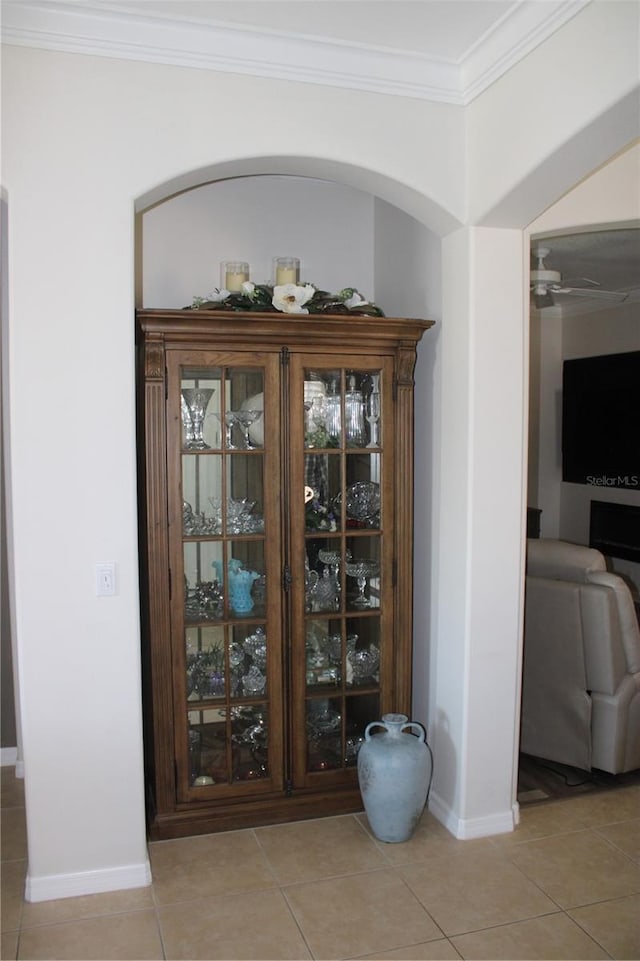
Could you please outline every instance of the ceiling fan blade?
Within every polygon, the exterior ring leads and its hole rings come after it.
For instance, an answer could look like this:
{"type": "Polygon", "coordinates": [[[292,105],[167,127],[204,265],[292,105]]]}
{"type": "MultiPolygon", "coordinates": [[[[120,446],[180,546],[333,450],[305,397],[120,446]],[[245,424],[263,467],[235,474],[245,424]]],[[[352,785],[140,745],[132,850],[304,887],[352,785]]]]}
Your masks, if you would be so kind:
{"type": "Polygon", "coordinates": [[[567,294],[573,296],[621,302],[627,299],[629,293],[609,291],[591,288],[557,287],[559,288],[552,288],[553,293],[567,294]]]}
{"type": "Polygon", "coordinates": [[[592,287],[601,287],[601,283],[586,277],[569,277],[567,278],[563,278],[563,286],[574,288],[577,284],[584,285],[588,285],[592,287]]]}

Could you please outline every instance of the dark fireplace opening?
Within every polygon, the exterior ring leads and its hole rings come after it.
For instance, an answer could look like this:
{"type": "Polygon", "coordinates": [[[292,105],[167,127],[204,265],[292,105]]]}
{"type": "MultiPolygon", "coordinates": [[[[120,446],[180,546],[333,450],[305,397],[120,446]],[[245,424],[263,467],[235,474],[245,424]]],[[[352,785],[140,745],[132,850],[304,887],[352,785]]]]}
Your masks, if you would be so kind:
{"type": "Polygon", "coordinates": [[[605,555],[640,563],[640,505],[621,504],[598,501],[591,501],[589,546],[598,550],[605,555]]]}

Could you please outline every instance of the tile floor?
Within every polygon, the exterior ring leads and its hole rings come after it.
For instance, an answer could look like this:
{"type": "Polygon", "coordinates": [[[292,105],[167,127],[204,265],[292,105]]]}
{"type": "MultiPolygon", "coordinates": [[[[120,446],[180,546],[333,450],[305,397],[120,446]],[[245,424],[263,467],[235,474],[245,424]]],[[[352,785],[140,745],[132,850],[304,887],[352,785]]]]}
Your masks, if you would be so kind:
{"type": "Polygon", "coordinates": [[[473,841],[457,841],[427,812],[411,842],[393,845],[379,844],[369,833],[365,815],[346,816],[149,844],[153,883],[149,888],[36,903],[23,901],[26,855],[22,782],[15,780],[12,768],[2,768],[2,959],[138,959],[256,959],[459,959],[640,959],[640,785],[524,807],[517,832],[473,841]]]}

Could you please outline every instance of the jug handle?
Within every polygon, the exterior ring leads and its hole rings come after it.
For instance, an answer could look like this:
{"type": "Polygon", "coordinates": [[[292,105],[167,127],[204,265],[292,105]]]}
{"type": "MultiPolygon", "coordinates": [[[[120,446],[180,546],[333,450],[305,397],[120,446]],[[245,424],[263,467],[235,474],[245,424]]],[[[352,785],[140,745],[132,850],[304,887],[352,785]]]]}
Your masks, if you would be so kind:
{"type": "Polygon", "coordinates": [[[418,732],[418,740],[421,742],[425,742],[426,738],[426,733],[423,725],[418,722],[408,722],[402,726],[401,731],[403,731],[409,728],[415,728],[418,732]]]}
{"type": "MultiPolygon", "coordinates": [[[[401,732],[408,728],[415,728],[418,732],[418,740],[422,743],[426,741],[426,733],[424,727],[418,722],[407,722],[402,725],[401,732]]],[[[370,730],[376,727],[382,727],[386,730],[388,730],[388,726],[381,721],[375,721],[368,724],[365,730],[365,740],[367,741],[371,739],[370,730]]]]}

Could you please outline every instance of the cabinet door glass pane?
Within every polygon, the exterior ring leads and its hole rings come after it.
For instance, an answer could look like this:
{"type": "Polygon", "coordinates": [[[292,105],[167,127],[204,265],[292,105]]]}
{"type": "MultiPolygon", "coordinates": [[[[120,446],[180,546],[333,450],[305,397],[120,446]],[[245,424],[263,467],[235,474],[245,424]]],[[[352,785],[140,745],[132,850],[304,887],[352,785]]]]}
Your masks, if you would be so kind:
{"type": "Polygon", "coordinates": [[[305,448],[329,448],[345,446],[349,448],[378,448],[381,443],[381,375],[379,371],[343,370],[339,369],[318,371],[307,369],[305,373],[304,392],[305,448]]]}
{"type": "Polygon", "coordinates": [[[306,454],[304,464],[305,504],[305,526],[308,531],[329,531],[336,530],[340,523],[340,509],[338,499],[341,493],[341,458],[339,454],[332,452],[320,454],[306,454]]]}
{"type": "Polygon", "coordinates": [[[304,530],[304,612],[305,634],[304,671],[306,752],[305,769],[310,774],[354,767],[366,725],[379,717],[380,698],[383,530],[381,370],[303,368],[304,400],[304,475],[306,504],[304,530]]]}
{"type": "Polygon", "coordinates": [[[264,418],[264,379],[261,369],[246,367],[227,367],[225,371],[223,382],[224,401],[221,436],[224,447],[228,450],[257,450],[264,446],[265,429],[264,418]]]}
{"type": "Polygon", "coordinates": [[[267,704],[262,703],[254,706],[233,708],[231,712],[231,720],[232,776],[234,781],[246,781],[269,777],[268,757],[268,724],[269,714],[267,704]]]}
{"type": "Polygon", "coordinates": [[[182,440],[183,449],[193,451],[208,450],[219,446],[217,426],[221,400],[220,383],[220,370],[216,368],[184,368],[181,380],[181,406],[182,440]]]}
{"type": "Polygon", "coordinates": [[[344,496],[340,494],[334,501],[334,511],[340,519],[340,526],[353,530],[362,529],[378,529],[381,525],[381,455],[376,453],[349,452],[346,457],[346,478],[344,496]]]}
{"type": "Polygon", "coordinates": [[[226,681],[225,635],[222,626],[215,626],[186,628],[186,641],[187,693],[189,702],[221,697],[225,695],[226,681]]]}
{"type": "Polygon", "coordinates": [[[343,723],[341,698],[324,697],[307,700],[306,722],[308,743],[308,767],[310,771],[319,771],[333,769],[342,767],[342,735],[343,723]]]}
{"type": "Polygon", "coordinates": [[[182,367],[180,379],[181,425],[182,566],[184,607],[186,736],[187,778],[190,789],[214,789],[269,776],[268,744],[270,703],[266,610],[267,589],[265,557],[264,372],[261,367],[238,366],[182,367]]]}
{"type": "Polygon", "coordinates": [[[345,571],[347,576],[346,593],[346,601],[347,609],[368,609],[380,607],[381,591],[381,548],[379,536],[356,537],[347,538],[347,551],[351,558],[345,561],[345,571]]]}
{"type": "Polygon", "coordinates": [[[194,710],[189,712],[187,737],[188,741],[189,779],[191,786],[199,789],[227,783],[227,738],[224,711],[217,709],[209,710],[194,710]]]}
{"type": "Polygon", "coordinates": [[[185,454],[182,458],[183,532],[184,537],[222,534],[222,519],[220,507],[222,494],[222,455],[212,454],[204,458],[185,454]]]}

